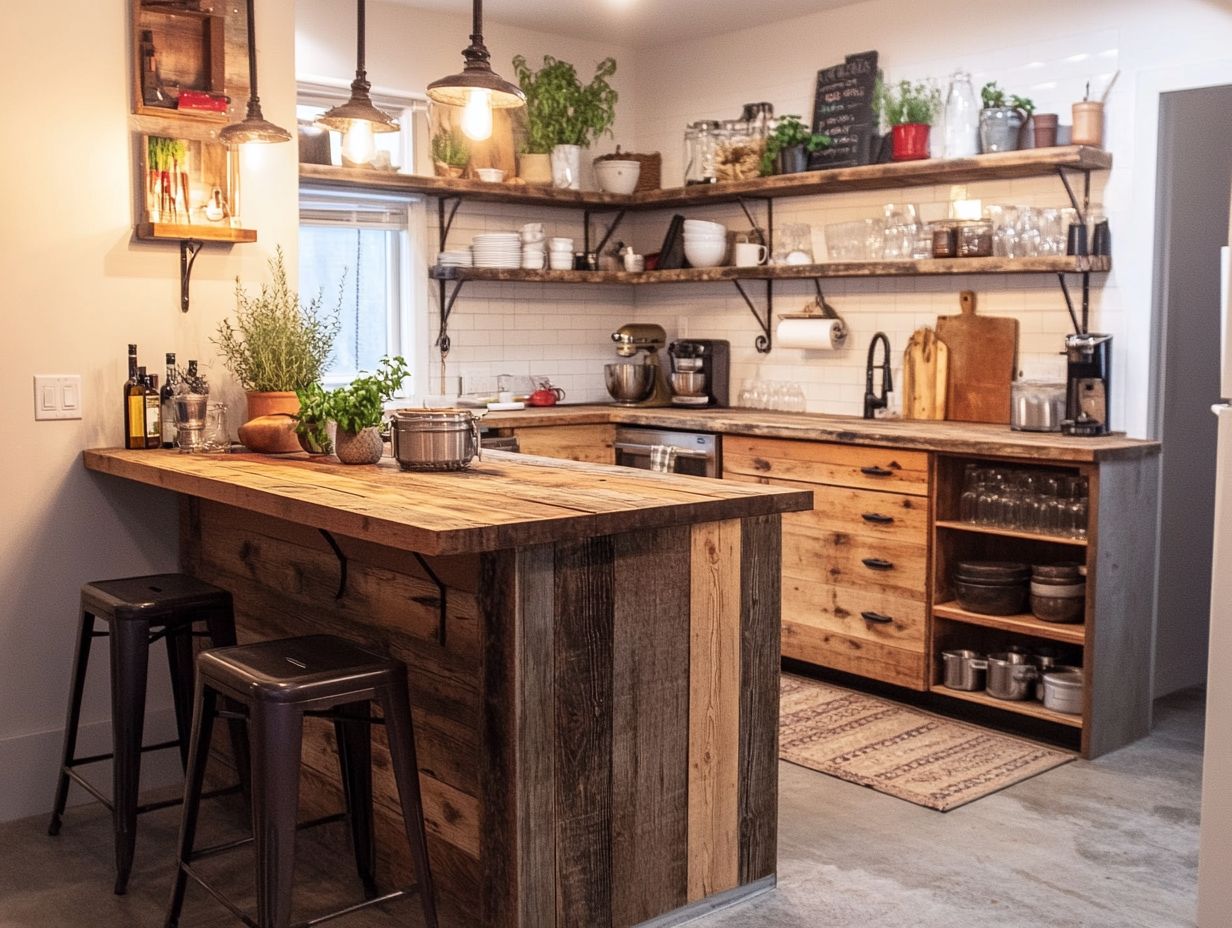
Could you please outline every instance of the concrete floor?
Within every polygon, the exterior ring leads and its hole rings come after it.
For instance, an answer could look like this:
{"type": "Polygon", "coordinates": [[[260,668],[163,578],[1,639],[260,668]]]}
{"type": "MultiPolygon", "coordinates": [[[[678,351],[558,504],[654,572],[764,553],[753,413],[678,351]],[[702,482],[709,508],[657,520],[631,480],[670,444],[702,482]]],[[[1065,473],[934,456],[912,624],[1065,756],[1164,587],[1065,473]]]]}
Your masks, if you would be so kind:
{"type": "MultiPolygon", "coordinates": [[[[1096,761],[1070,764],[948,813],[937,813],[789,764],[781,765],[778,889],[689,923],[697,928],[1045,928],[1193,928],[1194,918],[1200,789],[1203,694],[1189,691],[1157,703],[1155,731],[1146,739],[1096,761]]],[[[143,816],[136,866],[128,896],[111,894],[111,836],[106,811],[93,804],[70,810],[60,838],[47,838],[43,817],[0,824],[0,928],[71,926],[138,928],[162,924],[179,810],[170,809],[143,816]]],[[[333,825],[304,840],[297,900],[305,917],[357,897],[349,866],[338,867],[338,850],[346,846],[341,826],[333,825]]],[[[218,928],[239,923],[191,884],[183,928],[218,928]]],[[[419,924],[416,902],[409,900],[337,922],[353,928],[419,924]]],[[[244,887],[252,883],[243,852],[210,860],[211,875],[226,886],[244,887]]]]}

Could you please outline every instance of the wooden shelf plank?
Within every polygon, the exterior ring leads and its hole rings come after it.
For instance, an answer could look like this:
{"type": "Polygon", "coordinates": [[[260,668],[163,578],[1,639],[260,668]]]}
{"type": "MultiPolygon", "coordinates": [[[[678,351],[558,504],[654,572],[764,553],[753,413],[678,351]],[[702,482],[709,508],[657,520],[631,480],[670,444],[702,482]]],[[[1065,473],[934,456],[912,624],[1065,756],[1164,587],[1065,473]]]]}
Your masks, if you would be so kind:
{"type": "Polygon", "coordinates": [[[935,525],[939,528],[981,534],[986,534],[1082,547],[1086,547],[1088,543],[1086,537],[1082,538],[1035,533],[983,524],[976,524],[952,520],[936,520],[935,525]]]}
{"type": "Polygon", "coordinates": [[[942,603],[933,606],[933,617],[1038,637],[1081,646],[1085,644],[1085,625],[1052,623],[1042,621],[1031,614],[1022,614],[1007,616],[997,616],[971,612],[960,608],[956,603],[942,603]]]}
{"type": "Polygon", "coordinates": [[[1058,712],[1045,708],[1042,704],[1032,700],[1019,701],[998,699],[983,692],[954,690],[939,684],[932,684],[930,691],[937,694],[1006,711],[1076,728],[1083,728],[1083,720],[1081,716],[1058,712]]]}
{"type": "Polygon", "coordinates": [[[1084,271],[1106,271],[1110,269],[1110,258],[1042,257],[1017,259],[999,258],[933,259],[884,262],[833,262],[795,266],[727,267],[650,271],[635,273],[620,271],[560,271],[507,268],[433,267],[430,272],[434,279],[541,283],[650,285],[745,280],[920,276],[972,274],[1078,273],[1084,271]]]}
{"type": "Polygon", "coordinates": [[[194,240],[233,243],[254,243],[257,239],[257,230],[212,225],[157,223],[142,223],[137,225],[135,234],[139,240],[154,241],[175,241],[194,240]]]}
{"type": "Polygon", "coordinates": [[[733,202],[742,197],[781,198],[843,192],[997,180],[1054,174],[1059,167],[1077,170],[1106,170],[1112,166],[1111,154],[1102,150],[1079,145],[980,155],[961,159],[937,159],[850,167],[724,183],[655,190],[631,195],[622,195],[505,183],[499,184],[324,165],[300,164],[301,182],[330,187],[388,190],[437,197],[461,196],[479,201],[541,206],[639,210],[662,209],[733,202]]]}

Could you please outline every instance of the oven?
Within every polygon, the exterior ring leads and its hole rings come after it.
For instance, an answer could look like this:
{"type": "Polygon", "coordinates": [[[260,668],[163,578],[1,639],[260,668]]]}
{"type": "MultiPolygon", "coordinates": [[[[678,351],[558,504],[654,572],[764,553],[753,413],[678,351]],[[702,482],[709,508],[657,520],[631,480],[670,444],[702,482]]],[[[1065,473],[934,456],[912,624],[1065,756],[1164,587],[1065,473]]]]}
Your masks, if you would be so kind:
{"type": "Polygon", "coordinates": [[[650,470],[652,450],[655,446],[669,446],[675,449],[673,472],[680,474],[717,478],[721,476],[720,440],[718,435],[698,432],[684,432],[633,426],[617,426],[615,437],[616,464],[650,470]]]}

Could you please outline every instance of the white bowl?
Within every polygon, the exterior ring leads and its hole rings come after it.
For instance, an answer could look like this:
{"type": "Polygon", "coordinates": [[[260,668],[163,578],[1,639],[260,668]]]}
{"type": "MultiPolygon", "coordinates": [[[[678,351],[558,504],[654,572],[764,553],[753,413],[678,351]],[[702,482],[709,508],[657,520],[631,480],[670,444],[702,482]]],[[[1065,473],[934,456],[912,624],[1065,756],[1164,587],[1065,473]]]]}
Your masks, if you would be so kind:
{"type": "Polygon", "coordinates": [[[500,169],[490,168],[480,168],[476,170],[479,177],[483,182],[498,183],[503,182],[505,175],[505,171],[500,169]]]}
{"type": "Polygon", "coordinates": [[[727,246],[725,242],[713,242],[699,243],[686,241],[684,245],[685,256],[691,265],[696,268],[716,267],[722,265],[727,251],[727,246]]]}
{"type": "Polygon", "coordinates": [[[726,233],[727,229],[723,223],[701,220],[694,220],[686,219],[683,224],[685,232],[713,232],[726,233]]]}
{"type": "Polygon", "coordinates": [[[634,192],[640,175],[641,162],[625,160],[599,160],[594,163],[595,173],[600,189],[605,192],[617,194],[630,194],[634,192]]]}
{"type": "Polygon", "coordinates": [[[686,232],[683,237],[685,241],[695,241],[699,242],[712,241],[721,241],[725,242],[727,239],[727,234],[700,233],[694,232],[686,232]]]}
{"type": "Polygon", "coordinates": [[[549,266],[551,270],[573,270],[573,255],[563,253],[553,253],[549,258],[549,266]]]}
{"type": "Polygon", "coordinates": [[[551,237],[548,241],[551,248],[555,250],[573,250],[573,239],[565,237],[551,237]]]}

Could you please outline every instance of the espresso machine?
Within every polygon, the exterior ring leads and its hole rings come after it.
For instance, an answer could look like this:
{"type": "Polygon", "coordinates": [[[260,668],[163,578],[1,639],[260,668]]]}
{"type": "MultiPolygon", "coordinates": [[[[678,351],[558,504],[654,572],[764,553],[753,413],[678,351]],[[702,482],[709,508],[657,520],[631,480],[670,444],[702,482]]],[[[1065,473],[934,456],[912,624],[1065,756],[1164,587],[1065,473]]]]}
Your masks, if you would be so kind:
{"type": "Polygon", "coordinates": [[[615,403],[624,406],[656,407],[670,405],[672,396],[663,367],[660,353],[667,343],[665,330],[661,326],[653,324],[625,324],[611,335],[618,357],[632,359],[641,354],[641,362],[633,360],[606,364],[604,368],[606,386],[615,403]]]}
{"type": "Polygon", "coordinates": [[[1066,414],[1062,424],[1062,432],[1069,435],[1084,436],[1097,436],[1109,433],[1111,335],[1081,333],[1067,335],[1065,341],[1067,359],[1066,414]]]}
{"type": "Polygon", "coordinates": [[[671,381],[673,405],[696,407],[726,407],[730,405],[730,343],[725,340],[703,339],[684,339],[672,343],[668,349],[672,367],[671,381]]]}

